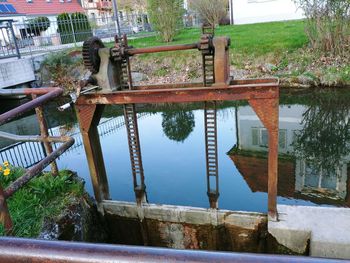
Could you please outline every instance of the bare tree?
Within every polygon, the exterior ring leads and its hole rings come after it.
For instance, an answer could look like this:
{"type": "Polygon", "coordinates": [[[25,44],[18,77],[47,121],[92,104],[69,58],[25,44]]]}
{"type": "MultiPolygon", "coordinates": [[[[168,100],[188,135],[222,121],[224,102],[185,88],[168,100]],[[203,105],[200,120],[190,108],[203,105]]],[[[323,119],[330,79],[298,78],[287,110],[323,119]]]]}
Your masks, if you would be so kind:
{"type": "Polygon", "coordinates": [[[305,27],[307,35],[313,48],[322,50],[326,52],[331,52],[338,55],[345,54],[349,54],[350,40],[350,0],[294,0],[304,12],[306,17],[307,17],[305,27]]]}
{"type": "Polygon", "coordinates": [[[227,16],[228,4],[228,0],[193,0],[189,1],[189,7],[195,11],[198,12],[202,19],[204,23],[215,26],[219,24],[220,20],[221,20],[227,16]]]}

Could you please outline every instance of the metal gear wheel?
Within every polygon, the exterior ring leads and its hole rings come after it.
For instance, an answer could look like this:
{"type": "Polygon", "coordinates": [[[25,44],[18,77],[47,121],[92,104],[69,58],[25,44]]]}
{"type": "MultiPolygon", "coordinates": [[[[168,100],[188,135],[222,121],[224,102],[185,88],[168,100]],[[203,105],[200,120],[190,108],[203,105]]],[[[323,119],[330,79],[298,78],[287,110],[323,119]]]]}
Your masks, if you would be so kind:
{"type": "Polygon", "coordinates": [[[103,48],[105,47],[102,41],[97,37],[91,37],[83,43],[82,53],[84,66],[91,71],[92,74],[95,74],[99,72],[100,62],[100,58],[98,54],[98,49],[103,48]]]}

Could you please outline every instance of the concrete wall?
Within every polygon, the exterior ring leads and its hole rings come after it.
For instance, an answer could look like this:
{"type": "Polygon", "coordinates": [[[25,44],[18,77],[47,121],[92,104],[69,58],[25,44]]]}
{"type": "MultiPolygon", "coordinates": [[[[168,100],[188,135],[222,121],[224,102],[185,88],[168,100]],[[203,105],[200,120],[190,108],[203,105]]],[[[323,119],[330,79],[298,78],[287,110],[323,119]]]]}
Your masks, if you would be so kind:
{"type": "Polygon", "coordinates": [[[234,24],[245,24],[265,22],[276,21],[290,20],[299,19],[303,18],[303,12],[294,4],[293,0],[233,0],[233,10],[234,24]]]}
{"type": "Polygon", "coordinates": [[[13,59],[15,60],[1,61],[0,66],[0,89],[3,88],[9,87],[33,81],[35,78],[33,67],[30,59],[13,59]]]}
{"type": "Polygon", "coordinates": [[[213,250],[245,252],[266,252],[267,220],[266,215],[258,213],[238,212],[223,210],[216,210],[187,207],[163,205],[144,204],[140,207],[133,203],[110,201],[105,201],[102,203],[107,223],[107,230],[110,235],[109,242],[113,243],[135,245],[144,245],[173,248],[178,249],[190,249],[213,250]]]}

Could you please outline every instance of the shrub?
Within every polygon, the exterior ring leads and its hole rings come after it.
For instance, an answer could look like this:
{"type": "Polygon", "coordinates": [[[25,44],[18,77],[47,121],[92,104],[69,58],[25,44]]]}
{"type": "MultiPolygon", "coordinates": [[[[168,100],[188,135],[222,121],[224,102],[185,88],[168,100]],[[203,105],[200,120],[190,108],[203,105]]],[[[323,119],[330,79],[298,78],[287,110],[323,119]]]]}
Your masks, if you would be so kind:
{"type": "Polygon", "coordinates": [[[147,8],[149,16],[150,21],[152,25],[155,30],[161,37],[163,41],[167,42],[171,42],[176,34],[176,30],[182,23],[182,16],[184,12],[183,4],[183,0],[147,0],[147,8]]]}
{"type": "Polygon", "coordinates": [[[350,39],[350,0],[294,0],[303,10],[307,18],[305,28],[312,48],[319,49],[326,52],[331,52],[334,54],[344,54],[349,51],[350,39]]]}
{"type": "Polygon", "coordinates": [[[57,16],[58,30],[61,36],[61,40],[62,44],[77,42],[83,41],[92,36],[92,31],[87,16],[84,14],[78,12],[73,14],[63,13],[57,16]],[[74,29],[74,34],[72,33],[74,29]]]}
{"type": "Polygon", "coordinates": [[[36,36],[40,35],[40,32],[46,31],[50,26],[50,20],[46,17],[36,17],[38,18],[30,19],[28,22],[28,27],[27,31],[28,31],[36,36]]]}
{"type": "Polygon", "coordinates": [[[190,8],[197,12],[200,16],[203,21],[203,23],[215,26],[217,25],[227,17],[228,9],[228,0],[218,0],[214,1],[210,0],[191,0],[189,3],[190,8]]]}

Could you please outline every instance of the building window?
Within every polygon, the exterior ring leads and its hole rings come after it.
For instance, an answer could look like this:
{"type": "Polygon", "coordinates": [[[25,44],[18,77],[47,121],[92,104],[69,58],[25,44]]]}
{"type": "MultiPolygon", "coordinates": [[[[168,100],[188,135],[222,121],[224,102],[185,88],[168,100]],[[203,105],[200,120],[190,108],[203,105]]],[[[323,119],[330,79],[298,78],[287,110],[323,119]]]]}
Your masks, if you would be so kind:
{"type": "Polygon", "coordinates": [[[32,0],[26,0],[28,4],[29,3],[32,3],[34,1],[32,0]]]}
{"type": "MultiPolygon", "coordinates": [[[[257,146],[264,147],[268,147],[268,132],[266,128],[265,128],[256,127],[252,128],[252,145],[257,146]]],[[[287,143],[287,130],[285,129],[280,129],[279,132],[279,148],[282,149],[286,149],[287,143]]]]}

